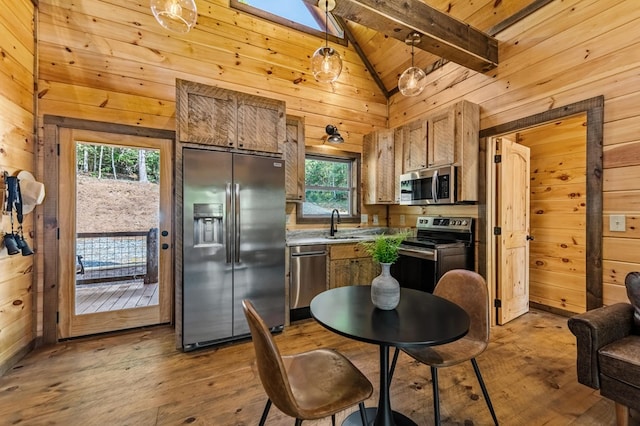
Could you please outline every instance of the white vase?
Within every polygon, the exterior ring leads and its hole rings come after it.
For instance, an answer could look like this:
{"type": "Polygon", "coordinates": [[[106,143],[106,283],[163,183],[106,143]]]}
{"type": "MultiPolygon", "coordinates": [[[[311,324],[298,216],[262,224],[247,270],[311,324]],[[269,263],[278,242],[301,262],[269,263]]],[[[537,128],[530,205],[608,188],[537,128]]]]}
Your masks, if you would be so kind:
{"type": "Polygon", "coordinates": [[[400,287],[398,282],[390,273],[390,263],[381,263],[382,270],[381,274],[372,280],[371,289],[371,298],[373,305],[382,310],[390,310],[395,309],[399,302],[400,298],[400,287]]]}

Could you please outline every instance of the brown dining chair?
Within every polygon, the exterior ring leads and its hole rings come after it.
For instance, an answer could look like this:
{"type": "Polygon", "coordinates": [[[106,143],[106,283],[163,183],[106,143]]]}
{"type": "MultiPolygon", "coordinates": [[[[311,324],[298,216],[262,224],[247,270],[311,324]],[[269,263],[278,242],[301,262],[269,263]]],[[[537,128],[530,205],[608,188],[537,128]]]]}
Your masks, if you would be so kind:
{"type": "Polygon", "coordinates": [[[336,351],[328,349],[317,349],[294,355],[285,356],[281,355],[270,332],[251,302],[245,298],[242,303],[245,315],[249,324],[256,356],[257,367],[262,384],[267,394],[268,399],[259,424],[264,425],[272,403],[284,413],[296,419],[295,426],[301,425],[302,421],[322,418],[330,416],[334,426],[336,413],[358,404],[363,425],[367,424],[364,401],[371,396],[373,389],[371,382],[345,357],[336,351]]]}
{"type": "MultiPolygon", "coordinates": [[[[470,318],[470,325],[468,333],[462,338],[450,343],[436,346],[423,346],[403,347],[402,351],[422,363],[430,366],[432,378],[435,425],[440,425],[438,381],[438,369],[455,365],[470,360],[474,370],[495,425],[499,425],[487,390],[478,366],[476,359],[487,347],[489,340],[489,297],[486,282],[480,275],[472,271],[457,269],[449,271],[442,276],[435,287],[433,294],[453,302],[463,308],[468,314],[470,318]]],[[[392,363],[390,376],[392,376],[400,349],[396,348],[392,363]]]]}

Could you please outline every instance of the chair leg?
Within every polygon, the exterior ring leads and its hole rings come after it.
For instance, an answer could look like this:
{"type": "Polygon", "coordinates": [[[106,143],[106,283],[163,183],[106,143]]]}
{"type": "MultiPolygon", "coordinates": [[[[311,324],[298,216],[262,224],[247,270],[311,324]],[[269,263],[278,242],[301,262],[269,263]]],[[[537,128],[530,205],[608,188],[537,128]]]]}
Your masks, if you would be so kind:
{"type": "Polygon", "coordinates": [[[486,402],[489,409],[495,425],[498,426],[498,421],[493,407],[487,390],[481,375],[480,370],[478,366],[475,358],[471,358],[471,362],[480,385],[486,402]]]}
{"type": "Polygon", "coordinates": [[[303,420],[298,418],[296,418],[295,425],[296,426],[301,426],[303,420]]]}
{"type": "Polygon", "coordinates": [[[259,426],[264,426],[265,423],[272,403],[272,402],[269,398],[268,400],[263,411],[260,421],[259,426]]]}
{"type": "Polygon", "coordinates": [[[395,349],[389,373],[388,385],[390,388],[393,375],[396,365],[399,353],[399,351],[398,347],[395,347],[395,349]]]}
{"type": "Polygon", "coordinates": [[[368,425],[368,421],[366,416],[366,412],[364,402],[360,402],[359,404],[359,408],[361,417],[362,424],[363,426],[367,426],[368,425]]]}
{"type": "Polygon", "coordinates": [[[433,395],[434,417],[435,425],[437,426],[441,424],[440,421],[439,398],[438,383],[438,373],[436,367],[431,366],[432,383],[433,391],[433,395]]]}
{"type": "Polygon", "coordinates": [[[335,414],[332,414],[331,416],[332,426],[335,426],[335,414]]]}

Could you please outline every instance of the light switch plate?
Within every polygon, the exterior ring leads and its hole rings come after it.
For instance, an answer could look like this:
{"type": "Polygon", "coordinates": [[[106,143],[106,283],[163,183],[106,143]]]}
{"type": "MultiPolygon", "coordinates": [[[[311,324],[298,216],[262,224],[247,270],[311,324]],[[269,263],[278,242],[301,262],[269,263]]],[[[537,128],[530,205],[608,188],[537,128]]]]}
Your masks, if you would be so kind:
{"type": "Polygon", "coordinates": [[[361,214],[361,223],[368,223],[368,214],[361,214]]]}
{"type": "Polygon", "coordinates": [[[624,232],[626,230],[625,215],[610,215],[610,231],[620,232],[624,232]]]}
{"type": "Polygon", "coordinates": [[[405,215],[403,214],[402,213],[399,217],[399,221],[401,226],[404,226],[405,224],[405,215]]]}
{"type": "Polygon", "coordinates": [[[373,222],[372,220],[373,225],[378,225],[379,223],[378,216],[379,215],[375,214],[373,216],[373,222]]]}

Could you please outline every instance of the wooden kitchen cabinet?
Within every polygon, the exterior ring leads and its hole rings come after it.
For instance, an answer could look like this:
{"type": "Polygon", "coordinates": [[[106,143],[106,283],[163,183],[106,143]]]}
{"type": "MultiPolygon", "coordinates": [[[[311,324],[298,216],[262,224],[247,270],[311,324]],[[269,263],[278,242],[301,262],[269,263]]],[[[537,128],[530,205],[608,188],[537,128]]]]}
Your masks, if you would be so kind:
{"type": "Polygon", "coordinates": [[[461,101],[441,112],[428,116],[428,167],[438,167],[452,165],[458,166],[458,180],[457,185],[458,201],[477,201],[479,164],[479,105],[466,101],[461,101]]]}
{"type": "Polygon", "coordinates": [[[395,163],[394,130],[380,130],[364,136],[363,143],[363,155],[362,170],[363,192],[363,204],[392,204],[396,202],[395,184],[396,180],[395,163]]]}
{"type": "Polygon", "coordinates": [[[366,253],[362,247],[357,244],[336,244],[330,246],[329,277],[329,288],[333,288],[352,285],[370,285],[373,279],[380,274],[379,265],[366,253]]]}
{"type": "Polygon", "coordinates": [[[401,173],[407,173],[413,171],[425,169],[427,166],[427,148],[428,144],[427,139],[427,132],[429,125],[428,120],[418,120],[400,127],[400,133],[402,138],[401,143],[403,155],[403,169],[401,173]]]}
{"type": "Polygon", "coordinates": [[[192,143],[245,150],[282,154],[285,140],[285,102],[183,80],[177,80],[176,107],[178,119],[177,137],[180,142],[192,143]]]}
{"type": "Polygon", "coordinates": [[[286,120],[286,137],[284,147],[285,171],[285,186],[286,200],[292,202],[303,202],[305,198],[305,147],[304,124],[304,119],[300,117],[296,117],[288,116],[286,120]]]}

